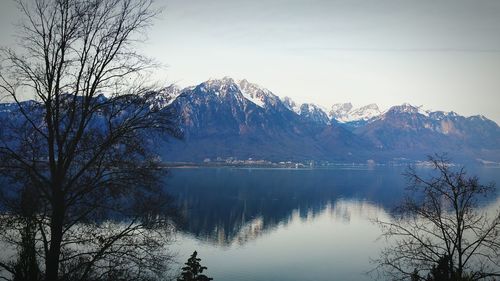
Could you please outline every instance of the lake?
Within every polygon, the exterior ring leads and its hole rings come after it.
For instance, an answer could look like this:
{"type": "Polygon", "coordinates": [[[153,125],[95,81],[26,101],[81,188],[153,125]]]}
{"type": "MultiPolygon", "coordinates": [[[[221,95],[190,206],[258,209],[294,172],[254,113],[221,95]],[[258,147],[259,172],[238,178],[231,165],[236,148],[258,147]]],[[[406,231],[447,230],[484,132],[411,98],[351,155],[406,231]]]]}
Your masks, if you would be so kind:
{"type": "MultiPolygon", "coordinates": [[[[369,220],[376,217],[388,219],[390,211],[399,203],[405,191],[406,181],[402,175],[404,167],[346,167],[331,169],[265,169],[235,168],[204,168],[172,169],[167,180],[168,190],[176,199],[186,219],[176,243],[170,247],[178,254],[178,259],[182,264],[195,249],[203,264],[208,267],[207,274],[216,281],[293,280],[351,280],[356,281],[373,279],[365,273],[374,267],[369,258],[376,258],[385,241],[379,238],[380,230],[369,220]]],[[[500,183],[500,168],[475,168],[469,173],[478,175],[483,183],[494,181],[500,183]]],[[[500,205],[500,201],[494,200],[488,204],[500,205]]],[[[423,168],[422,173],[430,172],[423,168]]]]}

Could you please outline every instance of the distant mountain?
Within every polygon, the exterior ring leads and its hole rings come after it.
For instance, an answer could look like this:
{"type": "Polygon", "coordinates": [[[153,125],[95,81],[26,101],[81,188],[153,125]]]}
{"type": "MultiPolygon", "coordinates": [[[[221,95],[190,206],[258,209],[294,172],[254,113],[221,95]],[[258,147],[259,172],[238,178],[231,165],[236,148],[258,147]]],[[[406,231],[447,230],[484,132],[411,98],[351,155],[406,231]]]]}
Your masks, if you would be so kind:
{"type": "Polygon", "coordinates": [[[300,105],[296,103],[289,97],[286,97],[281,100],[289,110],[292,111],[309,121],[320,124],[329,124],[331,120],[327,114],[325,109],[315,104],[311,103],[304,103],[300,105]]]}
{"type": "Polygon", "coordinates": [[[376,104],[373,103],[368,105],[358,108],[352,110],[348,113],[349,117],[347,120],[343,120],[344,122],[361,121],[359,120],[367,121],[381,114],[381,112],[376,104]]]}
{"type": "Polygon", "coordinates": [[[500,160],[500,129],[496,123],[482,116],[463,117],[453,112],[425,111],[421,108],[407,104],[395,106],[383,113],[376,104],[370,104],[356,109],[350,103],[336,104],[331,107],[329,112],[320,106],[310,103],[298,104],[288,97],[281,99],[268,90],[245,80],[239,81],[226,77],[222,79],[212,79],[193,87],[184,89],[171,105],[179,111],[182,117],[181,127],[185,133],[185,140],[180,144],[170,145],[171,149],[165,153],[166,159],[200,161],[206,158],[212,159],[234,157],[241,159],[250,158],[272,160],[321,160],[362,162],[371,159],[384,162],[397,158],[424,159],[427,154],[447,152],[461,159],[473,160],[477,158],[500,160]]]}
{"type": "Polygon", "coordinates": [[[300,115],[300,105],[299,105],[289,97],[284,97],[282,100],[282,101],[288,109],[300,115]]]}
{"type": "MultiPolygon", "coordinates": [[[[481,115],[467,117],[461,116],[454,112],[430,111],[408,104],[394,106],[382,113],[376,104],[370,104],[356,109],[350,103],[336,104],[327,110],[320,106],[310,103],[298,104],[289,98],[280,98],[268,90],[246,80],[236,81],[227,77],[221,79],[211,79],[198,85],[181,89],[175,86],[163,88],[151,102],[151,107],[162,110],[175,111],[178,117],[178,124],[184,136],[183,140],[160,137],[151,140],[152,147],[158,152],[164,161],[193,161],[200,162],[209,159],[260,159],[274,161],[304,161],[365,162],[370,159],[379,162],[389,162],[395,159],[424,160],[428,154],[448,152],[454,159],[462,161],[478,161],[482,163],[491,163],[500,162],[500,127],[494,122],[481,115]]],[[[8,117],[15,106],[5,103],[0,105],[0,115],[3,119],[8,117]]]]}
{"type": "Polygon", "coordinates": [[[312,122],[318,123],[321,124],[328,124],[330,123],[330,119],[323,109],[320,107],[314,104],[309,103],[305,103],[300,106],[300,108],[299,115],[308,120],[312,122]]]}
{"type": "Polygon", "coordinates": [[[351,112],[354,106],[350,103],[337,103],[332,106],[330,111],[329,114],[330,118],[337,120],[341,122],[349,121],[350,117],[349,112],[351,112]]]}
{"type": "Polygon", "coordinates": [[[330,119],[334,119],[344,124],[348,129],[354,129],[365,125],[373,118],[378,116],[382,113],[377,105],[373,103],[359,108],[354,108],[351,103],[341,103],[337,104],[334,104],[329,112],[330,119]]]}
{"type": "Polygon", "coordinates": [[[381,151],[392,154],[397,154],[412,157],[424,153],[429,154],[439,152],[446,152],[459,158],[465,157],[473,159],[479,156],[498,159],[500,144],[500,128],[496,123],[482,116],[463,117],[453,112],[445,112],[439,111],[433,112],[420,110],[422,108],[406,104],[391,107],[387,112],[370,120],[367,124],[354,130],[355,134],[362,138],[367,139],[381,151]]]}
{"type": "Polygon", "coordinates": [[[181,89],[175,85],[170,85],[170,86],[163,88],[158,91],[158,93],[151,102],[152,106],[156,107],[161,109],[162,108],[166,107],[172,103],[180,94],[181,93],[181,89]]]}
{"type": "Polygon", "coordinates": [[[180,125],[184,134],[184,142],[171,141],[164,146],[165,159],[179,161],[183,160],[198,161],[208,158],[212,159],[234,157],[241,159],[292,160],[320,159],[345,160],[352,155],[351,150],[358,151],[363,148],[356,142],[349,143],[345,141],[355,138],[353,133],[341,126],[331,126],[326,114],[314,110],[313,106],[301,106],[298,112],[294,111],[289,104],[285,102],[269,91],[245,80],[239,82],[227,77],[219,80],[215,79],[207,81],[196,86],[182,90],[180,94],[169,106],[174,107],[181,117],[180,125]],[[324,134],[328,134],[328,141],[333,145],[329,146],[321,145],[326,141],[321,138],[324,134]]]}

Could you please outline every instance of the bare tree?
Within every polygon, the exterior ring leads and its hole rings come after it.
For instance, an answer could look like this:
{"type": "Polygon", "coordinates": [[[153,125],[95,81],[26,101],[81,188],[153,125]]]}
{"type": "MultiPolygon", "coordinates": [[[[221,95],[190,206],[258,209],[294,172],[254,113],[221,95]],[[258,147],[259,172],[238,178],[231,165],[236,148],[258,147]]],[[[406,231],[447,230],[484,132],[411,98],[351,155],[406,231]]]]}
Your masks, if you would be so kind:
{"type": "Polygon", "coordinates": [[[430,273],[429,280],[434,280],[431,275],[446,275],[449,280],[492,280],[500,276],[500,210],[487,210],[481,207],[480,203],[487,197],[495,194],[494,184],[484,185],[479,183],[478,177],[468,176],[463,168],[456,167],[450,164],[449,160],[442,156],[430,157],[430,161],[435,173],[428,178],[420,176],[414,168],[410,168],[406,175],[409,180],[409,189],[410,193],[405,199],[401,206],[397,208],[395,217],[389,221],[376,220],[382,230],[383,236],[389,240],[389,246],[382,251],[380,258],[376,260],[378,272],[394,280],[426,280],[425,276],[430,273]]]}
{"type": "MultiPolygon", "coordinates": [[[[161,186],[162,170],[158,168],[155,156],[150,152],[151,138],[159,137],[154,131],[179,136],[175,124],[175,113],[155,104],[158,92],[144,82],[156,64],[134,50],[136,41],[144,39],[144,32],[157,14],[149,0],[18,0],[17,4],[25,17],[19,31],[20,45],[15,49],[3,49],[0,73],[0,88],[2,95],[12,101],[12,105],[3,111],[0,135],[0,172],[6,180],[1,189],[2,233],[4,241],[26,250],[26,241],[34,241],[30,247],[40,262],[40,275],[46,280],[76,280],[135,279],[152,278],[165,270],[163,262],[169,258],[163,248],[173,227],[167,213],[172,210],[161,186]],[[20,239],[19,233],[13,230],[28,231],[27,239],[20,239]],[[32,202],[27,206],[23,197],[29,193],[32,202]],[[25,216],[28,206],[32,210],[25,216]]],[[[16,267],[11,261],[0,262],[0,267],[15,275],[16,267]]]]}

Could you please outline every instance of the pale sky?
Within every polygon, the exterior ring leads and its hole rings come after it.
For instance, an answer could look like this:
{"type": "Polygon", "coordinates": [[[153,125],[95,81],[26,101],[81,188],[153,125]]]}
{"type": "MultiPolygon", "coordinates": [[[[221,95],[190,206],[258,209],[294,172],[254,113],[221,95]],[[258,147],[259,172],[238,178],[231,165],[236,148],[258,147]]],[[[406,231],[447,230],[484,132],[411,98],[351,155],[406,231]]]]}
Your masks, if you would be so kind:
{"type": "MultiPolygon", "coordinates": [[[[352,102],[356,107],[375,102],[382,108],[406,102],[435,110],[455,111],[464,115],[482,114],[500,124],[500,0],[245,0],[157,0],[155,5],[164,7],[165,11],[149,33],[149,40],[139,47],[146,53],[168,67],[158,71],[155,78],[167,83],[175,82],[181,86],[195,85],[210,78],[220,78],[227,76],[260,84],[279,96],[289,96],[299,102],[312,102],[327,107],[339,102],[352,102]]],[[[1,0],[0,19],[1,45],[11,45],[13,30],[9,25],[18,19],[13,4],[8,0],[1,0]]]]}

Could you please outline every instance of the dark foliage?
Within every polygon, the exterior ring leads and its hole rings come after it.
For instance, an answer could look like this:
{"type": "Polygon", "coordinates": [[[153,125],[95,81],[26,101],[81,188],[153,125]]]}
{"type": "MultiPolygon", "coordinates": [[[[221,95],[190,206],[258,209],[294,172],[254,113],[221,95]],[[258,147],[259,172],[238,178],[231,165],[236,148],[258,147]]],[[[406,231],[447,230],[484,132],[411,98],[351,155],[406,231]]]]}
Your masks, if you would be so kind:
{"type": "Polygon", "coordinates": [[[185,264],[186,266],[182,268],[182,270],[181,277],[176,280],[179,281],[206,281],[213,280],[213,278],[210,278],[203,274],[202,275],[203,271],[207,269],[207,267],[201,265],[200,263],[201,259],[197,257],[197,253],[195,250],[188,260],[185,264]]]}

